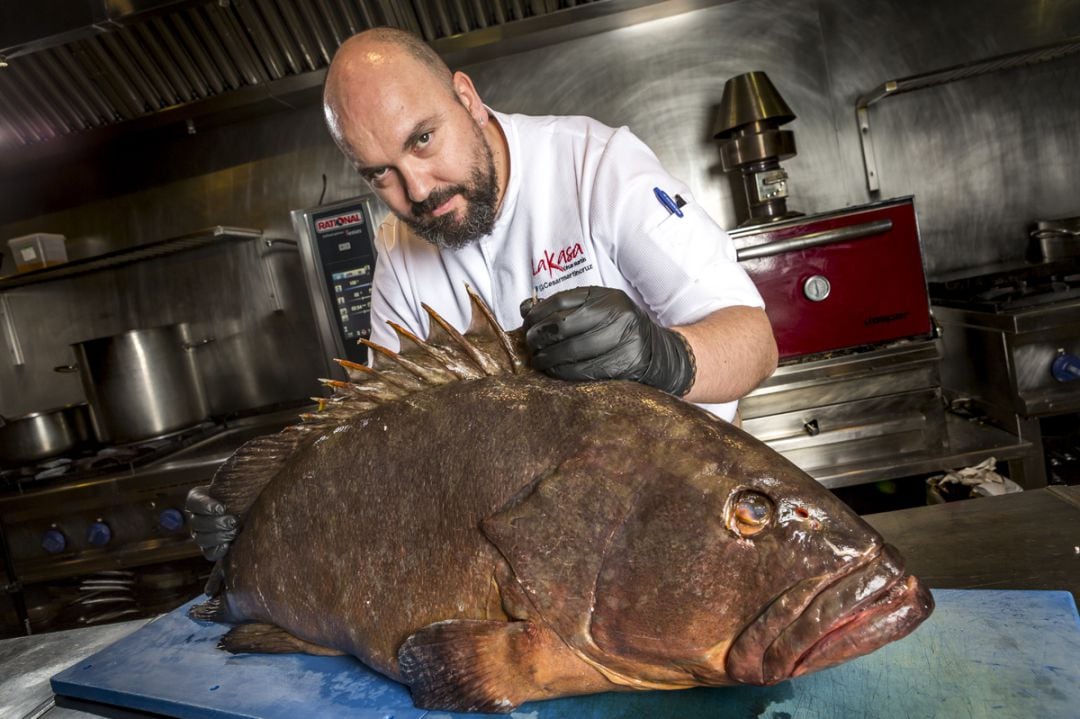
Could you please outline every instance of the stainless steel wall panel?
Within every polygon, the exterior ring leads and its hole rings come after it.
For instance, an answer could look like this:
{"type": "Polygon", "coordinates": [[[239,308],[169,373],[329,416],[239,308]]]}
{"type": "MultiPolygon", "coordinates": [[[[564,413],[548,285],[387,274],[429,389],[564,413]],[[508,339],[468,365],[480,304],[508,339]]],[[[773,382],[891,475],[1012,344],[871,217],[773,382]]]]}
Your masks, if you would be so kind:
{"type": "MultiPolygon", "coordinates": [[[[1023,256],[1027,222],[1033,219],[1076,215],[1080,207],[1075,189],[1080,183],[1080,132],[1080,59],[1076,56],[967,80],[886,99],[870,109],[883,197],[915,193],[929,274],[935,276],[954,270],[1023,256]]],[[[839,110],[838,136],[842,169],[835,180],[854,201],[867,197],[862,183],[862,158],[853,112],[855,98],[882,82],[1053,43],[1080,34],[1080,4],[1070,0],[957,2],[927,6],[895,0],[851,1],[820,0],[834,102],[839,110]]]]}

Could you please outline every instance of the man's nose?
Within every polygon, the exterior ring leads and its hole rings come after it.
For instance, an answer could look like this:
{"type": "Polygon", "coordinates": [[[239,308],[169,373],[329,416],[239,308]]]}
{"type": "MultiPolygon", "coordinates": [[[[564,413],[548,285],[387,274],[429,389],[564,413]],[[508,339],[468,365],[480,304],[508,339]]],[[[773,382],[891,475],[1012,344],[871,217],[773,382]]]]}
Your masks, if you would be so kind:
{"type": "Polygon", "coordinates": [[[399,168],[406,193],[410,201],[416,203],[421,203],[430,195],[434,185],[429,174],[419,167],[403,163],[399,168]]]}

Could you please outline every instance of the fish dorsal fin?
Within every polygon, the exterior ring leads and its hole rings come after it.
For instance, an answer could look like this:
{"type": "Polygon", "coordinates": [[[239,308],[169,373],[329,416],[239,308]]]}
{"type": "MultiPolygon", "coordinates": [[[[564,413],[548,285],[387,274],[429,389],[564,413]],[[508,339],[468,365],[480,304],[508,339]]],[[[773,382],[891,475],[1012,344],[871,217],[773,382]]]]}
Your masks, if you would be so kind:
{"type": "Polygon", "coordinates": [[[343,359],[334,360],[346,371],[349,381],[325,379],[319,381],[333,392],[329,398],[317,398],[318,411],[301,415],[302,424],[287,428],[278,434],[256,439],[243,446],[215,472],[210,494],[225,504],[228,513],[242,516],[283,465],[286,458],[324,433],[376,408],[416,393],[453,382],[507,374],[519,374],[526,370],[526,358],[520,333],[509,334],[502,329],[491,310],[471,288],[466,287],[472,307],[472,321],[464,335],[424,304],[431,320],[431,331],[425,341],[395,323],[388,323],[398,335],[401,347],[397,352],[367,340],[360,342],[370,349],[373,360],[370,367],[343,359]]]}

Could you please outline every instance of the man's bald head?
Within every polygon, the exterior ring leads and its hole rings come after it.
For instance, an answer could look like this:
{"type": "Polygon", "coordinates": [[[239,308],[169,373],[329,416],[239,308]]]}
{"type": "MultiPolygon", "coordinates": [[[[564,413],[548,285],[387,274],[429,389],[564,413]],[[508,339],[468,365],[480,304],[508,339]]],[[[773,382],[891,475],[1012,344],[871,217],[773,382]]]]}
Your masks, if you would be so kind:
{"type": "Polygon", "coordinates": [[[335,54],[327,74],[324,89],[324,103],[328,125],[335,139],[347,154],[352,155],[349,147],[344,144],[338,130],[339,118],[344,110],[350,94],[363,88],[407,80],[411,82],[426,81],[444,89],[450,95],[454,95],[453,76],[448,66],[434,50],[415,34],[392,27],[378,27],[361,32],[347,39],[335,54]]]}

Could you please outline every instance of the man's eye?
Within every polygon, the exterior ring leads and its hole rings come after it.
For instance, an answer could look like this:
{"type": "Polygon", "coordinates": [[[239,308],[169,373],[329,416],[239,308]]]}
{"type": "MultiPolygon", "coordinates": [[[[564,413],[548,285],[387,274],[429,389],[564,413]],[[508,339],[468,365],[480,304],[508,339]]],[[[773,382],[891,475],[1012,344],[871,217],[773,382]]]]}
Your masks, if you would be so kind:
{"type": "Polygon", "coordinates": [[[386,176],[388,172],[388,168],[384,167],[369,169],[364,173],[365,177],[370,181],[378,180],[386,176]]]}
{"type": "Polygon", "coordinates": [[[423,147],[430,143],[432,132],[426,132],[417,137],[416,145],[419,149],[423,147]]]}

